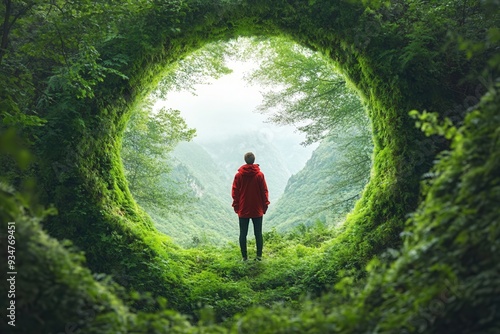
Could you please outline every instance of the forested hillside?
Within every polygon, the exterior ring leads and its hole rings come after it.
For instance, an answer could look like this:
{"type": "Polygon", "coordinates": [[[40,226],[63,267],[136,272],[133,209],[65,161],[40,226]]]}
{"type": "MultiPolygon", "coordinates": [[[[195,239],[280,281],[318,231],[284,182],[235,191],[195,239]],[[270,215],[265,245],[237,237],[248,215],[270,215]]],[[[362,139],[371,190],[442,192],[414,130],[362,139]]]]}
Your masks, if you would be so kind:
{"type": "MultiPolygon", "coordinates": [[[[345,215],[351,210],[355,202],[360,196],[369,178],[369,170],[371,163],[370,137],[358,137],[344,135],[344,137],[328,137],[323,140],[303,169],[289,179],[288,183],[283,195],[270,210],[266,218],[266,229],[276,228],[280,232],[288,232],[300,225],[309,227],[319,222],[331,227],[340,223],[345,219],[345,215]],[[361,143],[355,145],[356,140],[361,143]]],[[[364,133],[365,136],[370,134],[364,133]]]]}
{"type": "MultiPolygon", "coordinates": [[[[496,0],[305,0],[135,0],[69,1],[5,0],[0,2],[0,224],[2,263],[1,333],[333,333],[474,333],[496,334],[500,332],[500,264],[497,254],[500,244],[500,3],[496,0]],[[298,195],[320,179],[333,191],[335,178],[318,174],[322,168],[334,170],[322,157],[337,161],[334,153],[344,145],[334,136],[368,126],[372,139],[368,150],[354,150],[370,169],[368,181],[343,223],[332,228],[323,224],[294,228],[285,234],[274,229],[264,234],[263,261],[241,261],[240,248],[234,243],[219,245],[205,244],[201,233],[186,249],[156,228],[147,207],[180,217],[205,190],[202,181],[211,184],[224,175],[203,176],[198,158],[208,157],[201,150],[190,153],[196,169],[176,163],[170,156],[175,145],[196,135],[174,108],[151,112],[152,100],[174,89],[228,73],[225,57],[260,58],[259,67],[248,79],[266,86],[263,105],[257,108],[277,124],[293,124],[307,136],[307,143],[327,140],[310,162],[310,169],[289,181],[288,194],[295,188],[298,195]],[[192,178],[188,192],[179,191],[176,178],[192,178]],[[244,51],[231,48],[235,43],[249,46],[244,51]]],[[[344,200],[361,188],[363,173],[357,189],[352,175],[341,181],[344,200]]],[[[274,173],[286,170],[286,164],[266,165],[265,155],[255,152],[264,170],[274,173]]],[[[249,240],[249,257],[255,257],[255,242],[249,240]]],[[[314,205],[303,195],[302,208],[314,205]]],[[[335,191],[324,200],[334,205],[335,191]]],[[[326,217],[338,213],[332,205],[326,217]]],[[[347,155],[346,163],[358,161],[347,155]]]]}
{"type": "Polygon", "coordinates": [[[178,191],[188,193],[190,200],[180,211],[170,213],[149,211],[156,227],[162,232],[170,236],[177,242],[185,246],[195,246],[201,243],[221,244],[230,240],[236,240],[238,233],[237,219],[231,206],[230,186],[227,182],[227,177],[206,151],[200,146],[191,142],[181,142],[172,153],[172,166],[171,178],[176,182],[178,191]]]}

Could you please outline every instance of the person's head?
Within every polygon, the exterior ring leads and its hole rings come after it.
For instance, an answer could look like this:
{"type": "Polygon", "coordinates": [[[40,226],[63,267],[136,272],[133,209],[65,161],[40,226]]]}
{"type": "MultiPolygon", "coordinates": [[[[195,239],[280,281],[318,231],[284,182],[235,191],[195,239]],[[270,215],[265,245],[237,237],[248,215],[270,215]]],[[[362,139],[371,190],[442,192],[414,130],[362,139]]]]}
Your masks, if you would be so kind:
{"type": "Polygon", "coordinates": [[[255,161],[255,155],[251,152],[249,152],[245,154],[244,159],[247,164],[253,164],[255,161]]]}

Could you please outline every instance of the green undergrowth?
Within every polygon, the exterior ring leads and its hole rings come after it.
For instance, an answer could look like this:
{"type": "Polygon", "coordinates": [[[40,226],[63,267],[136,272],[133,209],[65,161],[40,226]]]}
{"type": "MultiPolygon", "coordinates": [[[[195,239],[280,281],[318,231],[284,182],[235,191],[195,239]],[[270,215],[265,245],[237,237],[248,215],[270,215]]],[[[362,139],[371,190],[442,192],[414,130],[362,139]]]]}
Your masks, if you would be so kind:
{"type": "MultiPolygon", "coordinates": [[[[321,255],[324,242],[338,233],[319,223],[313,228],[300,228],[287,235],[280,235],[274,231],[265,234],[266,245],[264,261],[260,262],[255,261],[241,262],[239,247],[233,244],[223,247],[207,246],[196,248],[170,250],[170,259],[174,258],[176,269],[182,273],[175,283],[183,285],[184,294],[181,308],[189,311],[183,315],[171,310],[172,306],[179,307],[179,302],[171,303],[166,294],[159,298],[147,293],[124,289],[126,278],[92,273],[86,266],[84,254],[79,252],[69,241],[59,242],[46,234],[40,224],[47,216],[56,213],[50,210],[33,212],[22,194],[14,194],[10,188],[1,188],[1,199],[5,209],[2,213],[2,226],[6,231],[8,222],[16,222],[16,239],[26,245],[16,256],[20,267],[17,279],[17,331],[30,333],[34,328],[41,332],[80,330],[86,333],[144,332],[148,327],[153,333],[175,332],[184,333],[201,330],[226,332],[234,323],[234,316],[252,307],[285,304],[300,310],[300,299],[307,295],[308,287],[307,280],[313,273],[314,267],[310,265],[321,255]]],[[[166,241],[159,237],[154,241],[160,248],[166,241]]],[[[249,241],[249,250],[255,249],[255,242],[249,241]]],[[[149,268],[140,277],[147,277],[150,272],[149,268]]]]}
{"type": "Polygon", "coordinates": [[[190,260],[188,284],[192,286],[191,302],[194,308],[210,308],[217,322],[223,322],[253,306],[271,307],[276,304],[294,305],[300,308],[300,299],[309,295],[317,295],[319,291],[317,286],[311,283],[313,277],[316,273],[316,264],[324,255],[326,241],[339,232],[326,227],[321,222],[311,228],[301,227],[286,235],[280,235],[274,230],[264,234],[265,246],[263,262],[255,261],[251,254],[255,252],[255,240],[249,241],[249,260],[245,262],[241,261],[239,246],[232,244],[222,247],[212,247],[206,246],[187,250],[186,254],[190,260]]]}

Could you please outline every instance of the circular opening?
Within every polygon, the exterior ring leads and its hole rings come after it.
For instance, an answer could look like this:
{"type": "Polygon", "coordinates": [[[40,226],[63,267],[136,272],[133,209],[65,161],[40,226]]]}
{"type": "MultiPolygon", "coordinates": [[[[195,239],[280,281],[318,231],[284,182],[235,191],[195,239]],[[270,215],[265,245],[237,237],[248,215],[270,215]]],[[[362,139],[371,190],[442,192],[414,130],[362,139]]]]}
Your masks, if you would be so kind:
{"type": "Polygon", "coordinates": [[[240,38],[232,41],[209,44],[178,63],[161,81],[156,91],[133,112],[124,136],[122,154],[129,186],[135,199],[153,219],[157,228],[184,246],[232,241],[237,233],[238,226],[231,204],[231,182],[239,166],[243,164],[243,153],[250,151],[254,152],[268,183],[271,205],[265,218],[264,231],[290,232],[295,229],[320,224],[331,227],[342,223],[368,181],[372,155],[371,127],[360,100],[329,60],[319,54],[284,38],[240,38]]]}

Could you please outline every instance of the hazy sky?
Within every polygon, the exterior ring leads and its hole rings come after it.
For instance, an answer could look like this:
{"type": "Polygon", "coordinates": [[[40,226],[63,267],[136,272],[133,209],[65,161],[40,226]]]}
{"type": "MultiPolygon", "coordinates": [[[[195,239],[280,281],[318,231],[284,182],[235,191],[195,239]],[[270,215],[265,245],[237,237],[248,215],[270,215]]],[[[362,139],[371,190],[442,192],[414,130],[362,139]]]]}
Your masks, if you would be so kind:
{"type": "Polygon", "coordinates": [[[157,102],[154,108],[166,107],[180,110],[182,115],[189,127],[196,128],[197,135],[194,141],[200,143],[216,140],[224,139],[232,135],[249,131],[259,133],[277,143],[291,145],[301,152],[305,163],[310,156],[314,147],[304,147],[299,144],[306,138],[303,134],[297,132],[293,126],[280,126],[270,123],[265,123],[267,116],[254,112],[262,99],[260,91],[264,88],[248,85],[242,78],[244,73],[251,65],[243,63],[231,63],[230,66],[234,71],[218,80],[213,80],[210,85],[196,85],[196,97],[189,92],[170,92],[166,100],[157,102]]]}

